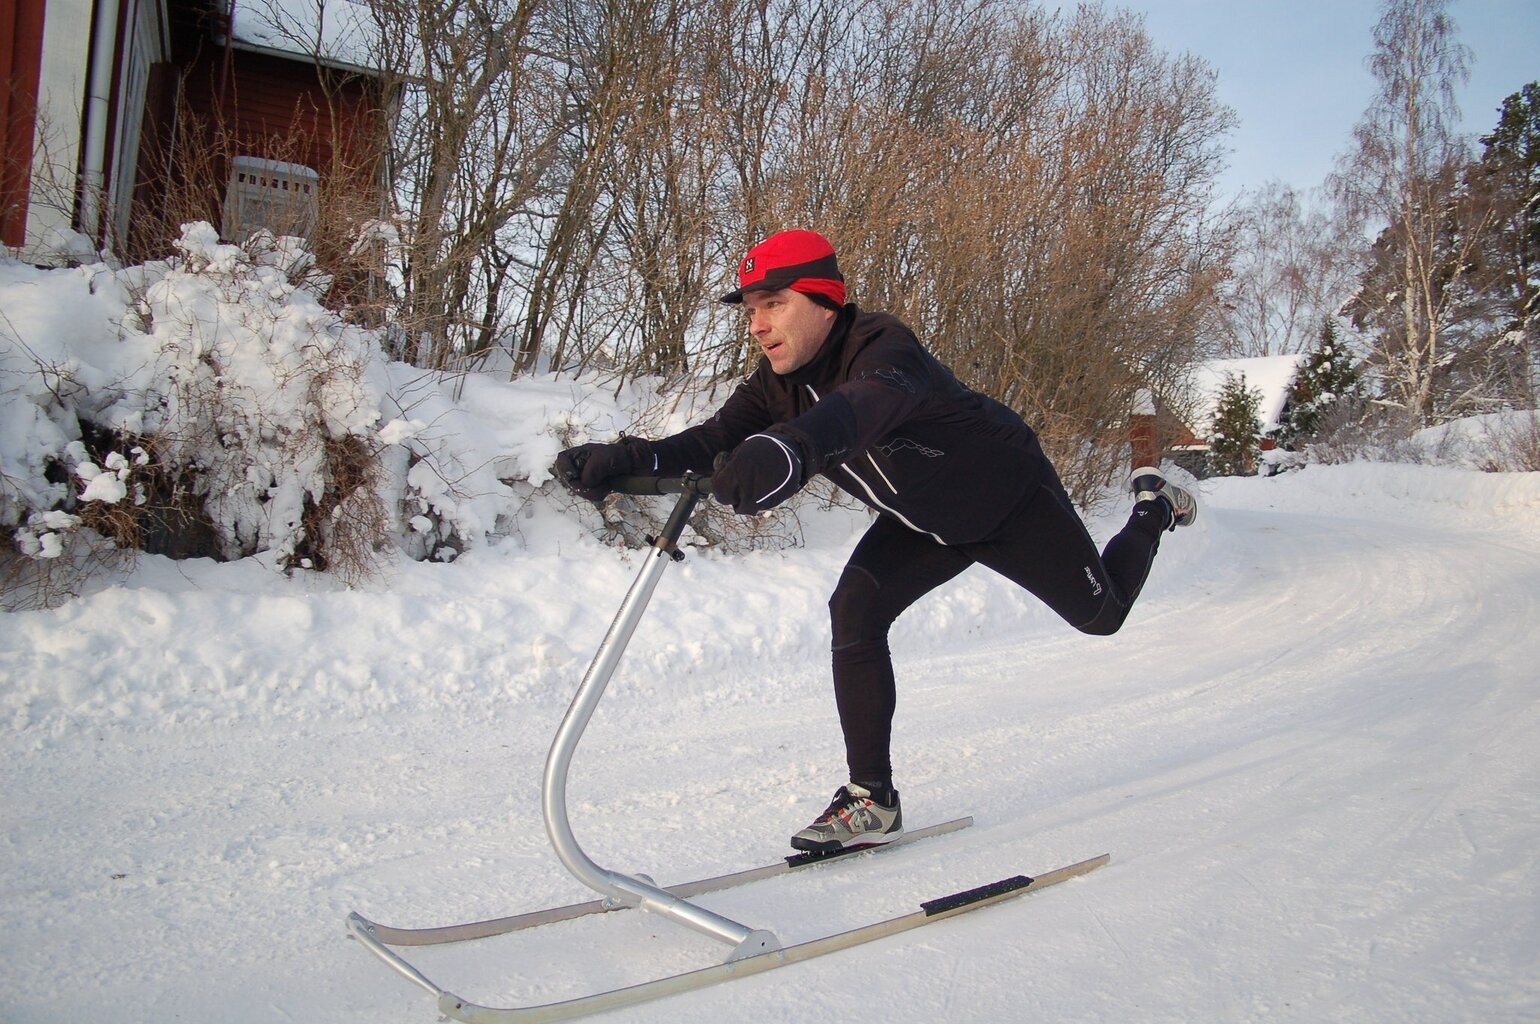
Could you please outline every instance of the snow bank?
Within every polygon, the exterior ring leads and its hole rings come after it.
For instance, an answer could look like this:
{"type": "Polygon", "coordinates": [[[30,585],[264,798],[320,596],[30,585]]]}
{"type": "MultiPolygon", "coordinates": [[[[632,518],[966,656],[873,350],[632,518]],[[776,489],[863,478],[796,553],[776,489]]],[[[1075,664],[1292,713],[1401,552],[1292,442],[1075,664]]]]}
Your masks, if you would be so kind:
{"type": "MultiPolygon", "coordinates": [[[[1500,519],[1524,525],[1540,519],[1540,473],[1488,473],[1448,466],[1429,466],[1388,463],[1354,463],[1342,465],[1309,465],[1301,470],[1269,478],[1264,486],[1226,491],[1227,497],[1233,493],[1238,504],[1271,507],[1285,503],[1292,509],[1371,515],[1390,513],[1424,517],[1500,519]]],[[[1215,486],[1226,486],[1222,481],[1212,481],[1215,486]]]]}
{"type": "MultiPolygon", "coordinates": [[[[326,576],[283,577],[271,555],[224,564],[145,557],[130,575],[54,610],[11,614],[0,642],[0,664],[15,683],[0,693],[0,722],[33,745],[52,746],[92,730],[154,731],[177,723],[210,725],[352,720],[401,709],[482,721],[548,715],[568,698],[637,570],[641,553],[607,546],[591,536],[572,509],[542,497],[528,501],[511,526],[516,534],[469,551],[451,565],[395,559],[381,576],[350,591],[326,576]]],[[[827,600],[845,558],[869,520],[864,510],[804,510],[805,545],[739,555],[699,550],[667,573],[616,680],[621,705],[657,693],[664,678],[673,695],[730,704],[807,697],[826,688],[827,600]],[[747,693],[732,682],[742,667],[768,662],[814,668],[788,673],[782,694],[747,693]]],[[[1463,525],[1500,522],[1526,536],[1540,536],[1540,474],[1488,474],[1444,467],[1358,464],[1314,467],[1270,479],[1212,480],[1196,485],[1205,504],[1222,495],[1224,506],[1463,525]]],[[[975,568],[908,611],[895,631],[893,645],[901,661],[1005,636],[1058,636],[1065,628],[1034,599],[988,571],[975,568]]],[[[1223,525],[1206,508],[1195,527],[1167,537],[1144,596],[1151,601],[1200,572],[1223,525]]],[[[1100,542],[1120,528],[1124,509],[1116,508],[1089,524],[1100,542]]],[[[541,402],[520,402],[530,424],[544,422],[541,402]]],[[[552,384],[543,401],[555,408],[564,397],[552,384]]],[[[545,460],[540,441],[531,441],[531,459],[545,460]]],[[[649,499],[655,513],[667,509],[667,499],[649,499]]]]}
{"type": "Polygon", "coordinates": [[[1420,453],[1430,462],[1486,470],[1514,470],[1533,466],[1536,452],[1540,447],[1540,411],[1507,411],[1463,418],[1418,432],[1410,441],[1411,448],[1420,453]]]}

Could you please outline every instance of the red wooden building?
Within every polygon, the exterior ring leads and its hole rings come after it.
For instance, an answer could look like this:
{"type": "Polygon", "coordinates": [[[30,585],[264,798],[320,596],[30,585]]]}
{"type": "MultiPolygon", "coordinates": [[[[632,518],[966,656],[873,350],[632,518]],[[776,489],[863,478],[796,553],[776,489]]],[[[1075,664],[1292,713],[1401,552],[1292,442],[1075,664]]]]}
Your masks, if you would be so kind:
{"type": "Polygon", "coordinates": [[[1224,385],[1229,378],[1240,378],[1258,396],[1258,429],[1262,436],[1260,447],[1264,452],[1277,446],[1272,436],[1287,416],[1292,386],[1308,359],[1302,354],[1215,360],[1193,365],[1173,396],[1174,402],[1162,402],[1145,393],[1130,420],[1130,437],[1135,465],[1153,465],[1167,457],[1199,476],[1205,476],[1210,437],[1224,385]]]}
{"type": "Polygon", "coordinates": [[[134,257],[162,249],[182,220],[209,219],[232,241],[255,226],[312,234],[334,198],[345,197],[354,211],[378,202],[388,98],[380,75],[368,66],[367,22],[356,4],[328,0],[329,32],[302,20],[315,3],[243,5],[239,0],[5,0],[0,9],[0,59],[9,87],[0,95],[5,161],[0,167],[0,240],[13,254],[35,262],[57,262],[96,248],[134,257]],[[338,38],[338,25],[353,37],[338,38]]]}

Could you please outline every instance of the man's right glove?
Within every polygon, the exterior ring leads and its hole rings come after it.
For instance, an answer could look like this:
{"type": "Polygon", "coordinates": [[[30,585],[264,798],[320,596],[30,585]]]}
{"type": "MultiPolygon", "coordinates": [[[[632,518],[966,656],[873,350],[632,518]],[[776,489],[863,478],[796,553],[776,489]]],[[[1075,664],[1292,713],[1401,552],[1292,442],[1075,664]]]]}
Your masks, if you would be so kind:
{"type": "Polygon", "coordinates": [[[633,437],[622,437],[619,442],[583,444],[563,451],[558,455],[553,469],[556,476],[572,492],[595,503],[602,502],[612,489],[609,485],[615,478],[632,475],[652,475],[656,468],[656,460],[647,441],[633,437]]]}

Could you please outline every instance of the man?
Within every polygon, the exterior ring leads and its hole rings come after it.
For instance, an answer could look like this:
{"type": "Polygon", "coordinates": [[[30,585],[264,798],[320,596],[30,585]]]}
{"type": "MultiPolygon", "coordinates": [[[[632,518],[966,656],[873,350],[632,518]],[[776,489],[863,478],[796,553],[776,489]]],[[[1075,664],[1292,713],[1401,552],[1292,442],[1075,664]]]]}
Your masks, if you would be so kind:
{"type": "Polygon", "coordinates": [[[817,820],[791,838],[793,848],[819,852],[889,842],[903,832],[889,749],[896,694],[888,640],[889,626],[917,599],[979,562],[1032,592],[1076,629],[1105,636],[1119,630],[1142,586],[1164,531],[1192,523],[1197,511],[1193,497],[1151,468],[1136,470],[1130,483],[1137,501],[1126,527],[1098,552],[1031,428],[1007,406],[963,387],[898,318],[848,305],[833,246],[815,231],[780,231],[749,250],[739,267],[740,286],[720,300],[745,306],[749,330],[764,354],[756,370],[708,421],[658,441],[625,436],[613,444],[584,444],[559,455],[555,472],[574,492],[597,502],[609,493],[608,481],[626,475],[711,474],[713,495],[741,514],[755,514],[784,502],[820,472],[880,514],[856,546],[830,599],[834,689],[851,778],[817,820]]]}

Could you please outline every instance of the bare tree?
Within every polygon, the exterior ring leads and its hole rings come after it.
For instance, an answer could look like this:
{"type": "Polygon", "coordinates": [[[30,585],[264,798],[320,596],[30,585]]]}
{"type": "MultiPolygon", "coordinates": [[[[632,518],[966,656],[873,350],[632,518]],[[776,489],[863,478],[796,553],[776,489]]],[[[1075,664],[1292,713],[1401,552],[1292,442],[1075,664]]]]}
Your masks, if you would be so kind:
{"type": "Polygon", "coordinates": [[[1089,7],[1066,19],[1007,4],[909,4],[870,8],[871,22],[848,34],[853,48],[820,65],[821,103],[800,122],[786,174],[785,208],[828,228],[842,254],[855,297],[866,306],[893,310],[914,324],[924,341],[976,386],[1025,413],[1061,461],[1072,490],[1085,499],[1121,469],[1129,414],[1139,388],[1173,379],[1190,357],[1198,323],[1225,271],[1227,252],[1207,213],[1219,141],[1233,121],[1214,96],[1212,74],[1195,60],[1168,58],[1154,48],[1138,19],[1089,7]]]}
{"type": "Polygon", "coordinates": [[[1057,16],[1008,0],[955,4],[940,0],[533,0],[497,7],[479,0],[395,11],[412,43],[397,62],[411,68],[399,195],[414,224],[402,269],[404,354],[431,365],[472,344],[508,344],[518,373],[541,364],[611,368],[620,377],[685,374],[708,385],[744,371],[752,344],[715,302],[743,248],[779,227],[816,227],[836,242],[855,301],[902,315],[973,384],[1028,414],[1060,456],[1089,470],[1071,486],[1088,495],[1119,463],[1135,391],[1177,375],[1228,267],[1227,237],[1208,212],[1220,141],[1234,119],[1215,99],[1212,73],[1196,60],[1160,54],[1136,17],[1092,7],[1057,16]]]}
{"type": "MultiPolygon", "coordinates": [[[[704,338],[721,333],[722,316],[710,294],[732,258],[721,235],[727,211],[721,185],[727,166],[723,123],[711,88],[730,5],[686,3],[682,0],[637,0],[608,6],[606,17],[594,23],[603,33],[599,75],[587,76],[581,94],[592,97],[603,133],[586,132],[584,177],[592,173],[592,194],[582,207],[564,207],[574,222],[587,222],[592,254],[608,271],[598,290],[609,294],[614,313],[607,321],[606,348],[635,356],[624,360],[629,372],[668,375],[690,372],[704,338]]],[[[590,339],[583,359],[595,351],[590,339]]]]}
{"type": "Polygon", "coordinates": [[[1284,183],[1270,182],[1235,210],[1233,224],[1235,254],[1229,278],[1220,289],[1220,312],[1208,342],[1215,354],[1232,357],[1266,356],[1305,352],[1311,348],[1322,317],[1331,315],[1349,298],[1356,281],[1358,240],[1342,231],[1345,222],[1284,183]]]}
{"type": "Polygon", "coordinates": [[[375,61],[392,74],[402,100],[393,128],[396,163],[392,194],[405,229],[398,268],[401,290],[397,323],[401,357],[427,366],[447,367],[456,355],[481,351],[499,340],[509,327],[506,318],[518,304],[506,301],[519,260],[518,249],[510,249],[510,224],[541,202],[558,144],[569,127],[571,114],[541,52],[540,0],[467,0],[420,4],[403,0],[370,0],[379,46],[375,61]]]}

